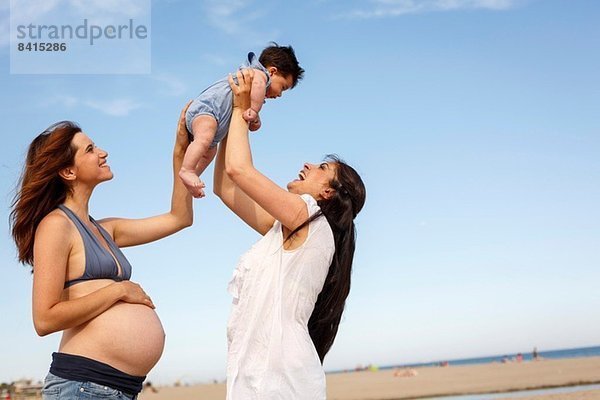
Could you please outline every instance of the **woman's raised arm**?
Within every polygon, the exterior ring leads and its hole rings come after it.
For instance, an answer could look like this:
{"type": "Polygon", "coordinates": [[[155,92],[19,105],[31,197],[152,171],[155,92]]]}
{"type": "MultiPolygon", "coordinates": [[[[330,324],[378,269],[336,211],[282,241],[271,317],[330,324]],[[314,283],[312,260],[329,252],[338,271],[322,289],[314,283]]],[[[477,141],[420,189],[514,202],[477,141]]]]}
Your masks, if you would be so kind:
{"type": "MultiPolygon", "coordinates": [[[[243,117],[243,113],[250,105],[250,95],[254,70],[246,69],[237,73],[238,85],[231,76],[229,80],[233,93],[233,100],[234,106],[225,151],[225,171],[230,180],[269,215],[280,222],[288,229],[293,230],[305,222],[308,217],[308,213],[305,202],[296,194],[291,193],[280,187],[256,169],[253,164],[248,135],[248,127],[243,117]]],[[[245,201],[238,205],[234,201],[230,207],[237,214],[246,213],[241,207],[247,207],[245,201]]],[[[247,218],[241,217],[247,222],[247,218]]]]}
{"type": "Polygon", "coordinates": [[[223,202],[229,208],[252,228],[262,235],[265,235],[273,225],[275,221],[273,217],[237,186],[225,172],[225,154],[227,147],[227,137],[220,143],[216,159],[214,170],[213,191],[223,202]]]}
{"type": "Polygon", "coordinates": [[[121,247],[134,246],[154,241],[163,238],[192,225],[193,217],[192,197],[186,189],[178,175],[186,149],[189,144],[187,130],[185,124],[185,113],[191,101],[182,110],[179,120],[173,154],[173,188],[171,202],[171,208],[169,212],[156,216],[140,219],[108,218],[98,221],[112,236],[117,245],[121,247]]]}

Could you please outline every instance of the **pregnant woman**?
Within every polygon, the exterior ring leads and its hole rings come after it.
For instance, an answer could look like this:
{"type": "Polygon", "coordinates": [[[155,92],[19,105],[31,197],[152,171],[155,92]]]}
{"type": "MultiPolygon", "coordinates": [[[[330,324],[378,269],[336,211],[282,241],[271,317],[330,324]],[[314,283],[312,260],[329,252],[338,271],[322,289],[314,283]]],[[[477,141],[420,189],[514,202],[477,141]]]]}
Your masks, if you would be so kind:
{"type": "Polygon", "coordinates": [[[20,186],[15,198],[11,215],[12,234],[17,246],[19,261],[33,266],[33,319],[36,332],[41,336],[63,330],[59,349],[52,357],[52,363],[42,391],[44,399],[80,399],[85,398],[134,399],[141,390],[145,376],[158,361],[163,351],[165,335],[151,299],[139,285],[130,281],[132,267],[119,248],[151,242],[172,234],[193,223],[191,198],[177,175],[188,143],[183,110],[180,117],[173,154],[174,179],[170,211],[164,214],[143,219],[109,218],[95,221],[88,213],[90,197],[98,184],[112,179],[113,174],[107,162],[108,153],[98,147],[76,124],[66,121],[55,124],[34,139],[29,148],[20,186]]]}
{"type": "Polygon", "coordinates": [[[355,246],[354,219],[364,205],[366,193],[362,180],[353,168],[335,158],[319,164],[305,164],[296,180],[289,182],[285,191],[253,167],[248,137],[248,127],[241,114],[249,107],[252,70],[244,70],[243,74],[238,72],[239,87],[230,80],[234,96],[234,107],[229,133],[219,150],[215,171],[214,190],[221,200],[245,222],[263,236],[240,260],[228,289],[234,298],[228,328],[227,400],[260,400],[273,399],[322,400],[326,398],[325,379],[322,362],[334,341],[350,286],[350,276],[355,246]]]}

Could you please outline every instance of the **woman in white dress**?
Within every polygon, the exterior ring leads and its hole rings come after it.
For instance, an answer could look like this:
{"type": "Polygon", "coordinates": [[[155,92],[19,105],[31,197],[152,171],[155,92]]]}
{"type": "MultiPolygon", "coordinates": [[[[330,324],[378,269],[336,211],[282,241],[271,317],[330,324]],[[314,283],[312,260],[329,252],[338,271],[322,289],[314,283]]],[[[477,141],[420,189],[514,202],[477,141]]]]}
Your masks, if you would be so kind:
{"type": "Polygon", "coordinates": [[[271,399],[326,399],[325,378],[322,362],[334,341],[350,286],[350,277],[355,245],[354,219],[363,206],[366,194],[364,184],[355,170],[333,156],[319,165],[305,163],[297,179],[288,184],[285,191],[253,167],[248,137],[248,127],[241,114],[249,107],[253,70],[238,72],[238,86],[230,79],[235,101],[229,133],[220,146],[215,167],[214,190],[224,203],[245,222],[263,236],[240,260],[228,288],[234,299],[228,325],[227,400],[271,399]]]}

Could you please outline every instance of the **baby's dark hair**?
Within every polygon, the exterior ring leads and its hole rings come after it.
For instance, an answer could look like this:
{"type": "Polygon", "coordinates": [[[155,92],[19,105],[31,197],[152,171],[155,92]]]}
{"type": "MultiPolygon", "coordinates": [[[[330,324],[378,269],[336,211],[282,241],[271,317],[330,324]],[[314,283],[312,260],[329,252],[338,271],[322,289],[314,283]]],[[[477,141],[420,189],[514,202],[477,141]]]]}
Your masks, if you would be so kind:
{"type": "Polygon", "coordinates": [[[298,82],[303,78],[304,70],[299,64],[292,46],[279,46],[276,42],[271,42],[269,47],[265,48],[262,52],[259,58],[260,63],[267,68],[272,66],[277,68],[279,72],[284,76],[291,75],[293,80],[292,88],[296,86],[298,82]]]}

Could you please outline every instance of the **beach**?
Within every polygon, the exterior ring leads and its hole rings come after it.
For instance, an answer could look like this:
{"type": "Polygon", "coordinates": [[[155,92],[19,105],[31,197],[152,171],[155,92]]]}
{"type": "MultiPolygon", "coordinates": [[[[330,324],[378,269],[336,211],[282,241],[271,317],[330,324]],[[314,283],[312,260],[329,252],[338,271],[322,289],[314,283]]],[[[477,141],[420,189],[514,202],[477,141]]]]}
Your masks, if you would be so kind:
{"type": "MultiPolygon", "coordinates": [[[[518,400],[596,400],[600,399],[600,390],[583,390],[572,393],[552,394],[545,395],[531,396],[519,397],[518,400]]],[[[507,398],[503,399],[497,399],[500,400],[510,400],[507,398]]]]}
{"type": "MultiPolygon", "coordinates": [[[[336,373],[327,375],[327,391],[329,400],[392,400],[425,398],[434,396],[503,392],[596,383],[600,383],[600,357],[583,357],[583,358],[483,364],[479,365],[436,367],[425,367],[406,369],[336,373]]],[[[191,386],[169,387],[158,387],[158,393],[146,391],[139,396],[140,400],[185,400],[189,399],[220,400],[225,399],[225,385],[221,383],[191,386]]],[[[583,400],[600,399],[600,390],[582,390],[575,393],[538,395],[518,398],[530,400],[583,400]]]]}

